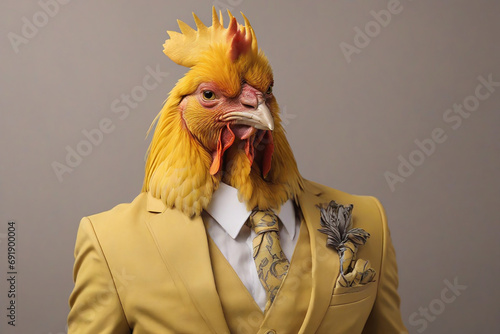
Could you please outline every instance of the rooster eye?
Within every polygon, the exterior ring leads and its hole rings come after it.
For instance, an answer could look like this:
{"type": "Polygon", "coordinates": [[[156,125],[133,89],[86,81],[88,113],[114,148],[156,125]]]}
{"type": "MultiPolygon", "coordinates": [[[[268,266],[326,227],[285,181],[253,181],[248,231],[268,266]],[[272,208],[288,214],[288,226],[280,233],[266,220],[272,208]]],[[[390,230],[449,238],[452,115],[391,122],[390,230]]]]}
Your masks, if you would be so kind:
{"type": "Polygon", "coordinates": [[[267,90],[266,93],[267,94],[269,95],[272,94],[272,86],[270,85],[267,90]]]}
{"type": "Polygon", "coordinates": [[[214,100],[215,98],[215,94],[214,92],[209,90],[204,90],[202,94],[203,94],[203,98],[206,100],[214,100]]]}

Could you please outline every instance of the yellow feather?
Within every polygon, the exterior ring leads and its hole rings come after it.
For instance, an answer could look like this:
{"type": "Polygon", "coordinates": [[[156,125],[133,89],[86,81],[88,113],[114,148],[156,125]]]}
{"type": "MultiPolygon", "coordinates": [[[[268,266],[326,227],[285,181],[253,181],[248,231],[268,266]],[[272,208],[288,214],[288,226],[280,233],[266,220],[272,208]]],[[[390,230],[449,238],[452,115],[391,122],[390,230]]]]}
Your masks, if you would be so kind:
{"type": "MultiPolygon", "coordinates": [[[[177,20],[177,22],[182,33],[184,35],[188,37],[191,37],[195,35],[196,33],[196,31],[189,26],[189,25],[184,22],[180,20],[177,20]]],[[[171,38],[173,37],[169,34],[171,38]]]]}

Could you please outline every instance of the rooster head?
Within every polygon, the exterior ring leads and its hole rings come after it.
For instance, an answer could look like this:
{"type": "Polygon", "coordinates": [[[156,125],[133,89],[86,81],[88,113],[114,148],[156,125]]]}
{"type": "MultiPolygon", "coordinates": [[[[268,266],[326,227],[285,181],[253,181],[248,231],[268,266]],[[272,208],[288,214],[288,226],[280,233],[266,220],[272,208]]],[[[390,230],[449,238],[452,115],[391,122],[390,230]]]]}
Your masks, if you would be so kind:
{"type": "Polygon", "coordinates": [[[222,13],[218,14],[213,7],[212,12],[212,26],[206,27],[193,12],[197,30],[193,29],[183,22],[178,20],[181,33],[168,31],[170,38],[164,43],[164,53],[175,62],[190,69],[171,91],[163,109],[157,117],[157,123],[146,164],[146,173],[143,190],[162,200],[169,207],[176,207],[191,216],[198,215],[208,204],[220,181],[225,182],[238,189],[239,198],[246,203],[249,209],[256,207],[262,209],[277,208],[288,199],[296,196],[302,188],[302,180],[280,121],[278,105],[272,90],[274,82],[271,67],[266,57],[258,47],[254,31],[246,17],[242,14],[246,25],[241,25],[228,10],[229,22],[225,28],[222,13]]]}

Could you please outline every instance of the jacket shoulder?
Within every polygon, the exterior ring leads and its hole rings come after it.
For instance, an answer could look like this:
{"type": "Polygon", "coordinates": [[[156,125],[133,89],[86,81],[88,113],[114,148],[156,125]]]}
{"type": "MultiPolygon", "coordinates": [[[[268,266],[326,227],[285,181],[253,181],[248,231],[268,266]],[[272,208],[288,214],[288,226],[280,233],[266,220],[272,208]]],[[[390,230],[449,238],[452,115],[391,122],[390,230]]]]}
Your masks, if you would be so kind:
{"type": "Polygon", "coordinates": [[[88,216],[87,218],[91,221],[94,227],[103,228],[107,227],[113,229],[120,228],[138,221],[147,214],[147,197],[149,196],[144,192],[135,197],[133,201],[129,203],[121,203],[109,210],[88,216]]]}
{"type": "Polygon", "coordinates": [[[125,266],[128,257],[124,256],[124,249],[131,253],[142,254],[147,258],[146,251],[152,252],[149,248],[143,245],[154,245],[147,223],[155,213],[150,212],[150,207],[148,204],[148,194],[144,192],[138,195],[132,202],[120,204],[107,211],[85,217],[81,220],[77,238],[82,241],[89,240],[93,240],[93,246],[99,249],[102,254],[106,259],[108,265],[114,268],[121,268],[125,266]]]}
{"type": "Polygon", "coordinates": [[[346,192],[324,185],[309,180],[305,180],[305,185],[306,191],[312,192],[316,195],[321,197],[328,201],[335,200],[339,204],[347,205],[353,203],[354,207],[361,206],[365,209],[372,210],[379,212],[382,207],[379,200],[373,196],[365,195],[357,195],[346,192]]]}

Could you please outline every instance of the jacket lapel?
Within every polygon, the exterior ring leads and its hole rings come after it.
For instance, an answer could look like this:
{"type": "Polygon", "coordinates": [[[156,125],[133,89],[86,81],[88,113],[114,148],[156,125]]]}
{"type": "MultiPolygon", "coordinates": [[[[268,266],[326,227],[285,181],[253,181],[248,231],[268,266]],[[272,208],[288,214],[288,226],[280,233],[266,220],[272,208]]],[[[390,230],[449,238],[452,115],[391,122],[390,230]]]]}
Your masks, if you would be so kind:
{"type": "Polygon", "coordinates": [[[221,303],[216,288],[210,258],[206,231],[202,220],[199,216],[191,219],[178,210],[166,209],[162,202],[148,194],[148,211],[157,213],[147,224],[159,250],[164,263],[167,267],[175,284],[186,298],[191,300],[211,331],[215,333],[229,333],[222,309],[221,303]]]}
{"type": "Polygon", "coordinates": [[[320,225],[320,210],[315,206],[326,201],[320,197],[321,191],[308,181],[306,181],[306,189],[299,197],[299,205],[310,233],[310,239],[312,258],[312,292],[309,307],[303,325],[298,333],[315,333],[325,314],[328,309],[335,282],[339,273],[339,258],[336,251],[326,247],[327,236],[319,231],[320,225]]]}

